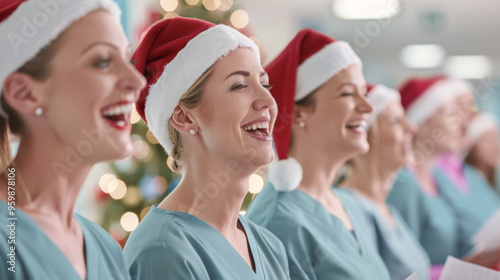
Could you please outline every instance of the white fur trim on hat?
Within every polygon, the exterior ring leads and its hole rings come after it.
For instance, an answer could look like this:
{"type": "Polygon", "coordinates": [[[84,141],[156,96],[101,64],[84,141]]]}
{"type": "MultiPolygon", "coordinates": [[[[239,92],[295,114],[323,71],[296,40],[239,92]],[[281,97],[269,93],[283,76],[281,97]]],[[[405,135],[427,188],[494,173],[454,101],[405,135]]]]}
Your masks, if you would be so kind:
{"type": "Polygon", "coordinates": [[[332,77],[342,70],[351,65],[358,65],[362,66],[361,60],[347,42],[343,41],[335,41],[317,52],[305,60],[298,68],[295,101],[299,101],[304,98],[325,83],[332,77]]]}
{"type": "Polygon", "coordinates": [[[370,115],[368,122],[368,128],[369,128],[378,115],[382,112],[389,103],[393,101],[400,101],[400,95],[398,91],[394,89],[392,89],[380,84],[376,84],[371,90],[367,98],[371,103],[374,107],[374,109],[370,115]]]}
{"type": "Polygon", "coordinates": [[[467,131],[467,135],[471,143],[475,143],[481,136],[484,133],[490,130],[498,129],[498,121],[496,116],[490,113],[483,112],[476,115],[469,125],[467,131]]]}
{"type": "Polygon", "coordinates": [[[291,157],[284,160],[274,161],[270,164],[269,171],[269,180],[277,191],[291,191],[296,189],[299,185],[302,179],[303,173],[302,167],[298,161],[291,157]]]}
{"type": "MultiPolygon", "coordinates": [[[[18,8],[6,19],[0,23],[0,52],[2,55],[2,65],[0,68],[0,84],[2,87],[6,77],[17,70],[38,54],[40,50],[47,46],[74,22],[89,13],[100,8],[110,11],[119,21],[121,12],[117,4],[110,0],[30,0],[20,4],[18,8]]],[[[5,117],[7,117],[5,113],[0,109],[0,113],[5,117]]]]}
{"type": "Polygon", "coordinates": [[[256,44],[250,39],[236,30],[226,25],[216,25],[200,33],[188,42],[184,48],[180,50],[173,60],[165,66],[164,70],[157,82],[150,87],[145,106],[145,114],[148,125],[151,131],[164,148],[167,153],[170,154],[173,144],[169,136],[169,132],[168,128],[169,120],[184,93],[201,77],[203,73],[219,59],[225,56],[231,51],[241,47],[246,47],[252,49],[256,55],[260,64],[260,53],[256,44]]]}
{"type": "Polygon", "coordinates": [[[436,82],[428,89],[412,104],[407,108],[406,113],[407,118],[410,123],[417,126],[421,124],[433,114],[443,105],[455,97],[467,93],[472,93],[473,89],[470,83],[462,80],[445,79],[436,82]]]}

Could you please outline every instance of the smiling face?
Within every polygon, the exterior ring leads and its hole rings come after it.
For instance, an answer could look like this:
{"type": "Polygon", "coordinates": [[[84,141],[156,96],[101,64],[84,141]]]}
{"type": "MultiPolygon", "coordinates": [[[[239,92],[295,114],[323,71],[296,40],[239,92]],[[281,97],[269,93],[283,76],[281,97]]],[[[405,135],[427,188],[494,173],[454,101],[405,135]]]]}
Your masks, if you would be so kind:
{"type": "Polygon", "coordinates": [[[369,133],[370,145],[370,153],[373,153],[375,161],[379,168],[389,172],[393,172],[404,166],[408,162],[411,150],[411,128],[405,117],[405,112],[399,100],[394,100],[387,105],[379,114],[376,119],[376,128],[369,133]]]}
{"type": "Polygon", "coordinates": [[[269,79],[252,50],[247,48],[238,48],[219,60],[215,65],[213,71],[207,80],[200,105],[193,109],[193,114],[199,129],[202,148],[208,154],[214,155],[223,162],[230,160],[236,160],[243,167],[255,170],[271,162],[274,156],[272,144],[272,131],[277,113],[277,106],[269,91],[269,79]]]}
{"type": "MultiPolygon", "coordinates": [[[[366,82],[359,65],[352,65],[341,71],[328,81],[314,93],[314,106],[309,106],[305,107],[298,105],[296,106],[299,111],[303,111],[303,120],[305,124],[305,129],[311,134],[307,137],[320,148],[328,152],[325,154],[335,154],[345,159],[368,151],[369,147],[367,140],[366,125],[369,115],[373,108],[366,98],[366,82]]],[[[303,128],[296,127],[294,131],[297,132],[303,128]]]]}
{"type": "Polygon", "coordinates": [[[73,24],[64,32],[60,47],[51,64],[51,73],[48,78],[38,83],[37,88],[43,92],[44,99],[42,102],[44,126],[48,128],[47,132],[60,142],[61,147],[70,147],[74,149],[82,149],[83,143],[93,143],[90,152],[87,144],[85,159],[92,162],[122,158],[131,154],[132,148],[130,137],[130,113],[132,104],[138,96],[139,92],[145,85],[145,80],[134,68],[128,60],[129,44],[119,23],[108,11],[98,10],[87,15],[73,24]]]}

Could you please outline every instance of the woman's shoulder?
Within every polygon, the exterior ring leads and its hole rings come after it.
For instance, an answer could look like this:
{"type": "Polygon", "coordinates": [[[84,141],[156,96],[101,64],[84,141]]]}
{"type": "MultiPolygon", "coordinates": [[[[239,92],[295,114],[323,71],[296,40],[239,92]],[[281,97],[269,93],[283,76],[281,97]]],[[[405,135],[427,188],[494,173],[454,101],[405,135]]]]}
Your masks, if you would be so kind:
{"type": "Polygon", "coordinates": [[[96,241],[96,244],[98,244],[99,249],[111,253],[121,255],[122,251],[118,242],[105,230],[100,226],[88,219],[79,214],[74,215],[83,231],[85,235],[86,243],[88,243],[88,239],[91,238],[96,241]]]}
{"type": "Polygon", "coordinates": [[[289,192],[277,191],[271,183],[268,183],[261,193],[260,192],[251,203],[246,213],[245,218],[261,226],[268,228],[274,222],[293,219],[292,217],[301,213],[295,202],[296,201],[295,194],[298,190],[291,191],[289,192]]]}
{"type": "Polygon", "coordinates": [[[244,216],[240,216],[240,221],[246,224],[246,228],[250,229],[257,242],[260,242],[272,244],[281,243],[277,237],[271,231],[264,227],[255,223],[244,216]]]}
{"type": "Polygon", "coordinates": [[[165,210],[153,205],[148,213],[131,234],[125,246],[125,250],[132,246],[142,248],[154,244],[164,244],[169,242],[174,243],[179,240],[184,239],[187,235],[191,235],[195,234],[188,228],[191,224],[189,221],[190,215],[186,213],[165,210]]]}

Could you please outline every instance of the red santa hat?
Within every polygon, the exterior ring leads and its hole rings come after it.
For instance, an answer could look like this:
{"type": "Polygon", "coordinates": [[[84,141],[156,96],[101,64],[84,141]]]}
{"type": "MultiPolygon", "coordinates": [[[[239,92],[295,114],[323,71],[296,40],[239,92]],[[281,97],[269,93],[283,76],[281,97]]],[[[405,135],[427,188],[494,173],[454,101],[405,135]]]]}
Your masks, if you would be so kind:
{"type": "Polygon", "coordinates": [[[472,144],[473,143],[477,142],[481,136],[483,134],[488,131],[498,129],[498,119],[494,114],[486,112],[481,112],[476,115],[472,120],[467,129],[467,136],[472,144]]]}
{"type": "Polygon", "coordinates": [[[177,17],[156,22],[144,35],[132,58],[136,63],[136,68],[146,77],[148,86],[142,92],[136,104],[138,112],[147,124],[153,134],[164,148],[166,152],[170,154],[173,144],[170,138],[168,129],[169,119],[184,93],[219,59],[225,56],[230,52],[240,47],[250,48],[255,54],[260,63],[260,53],[256,44],[250,39],[231,27],[224,25],[216,25],[197,19],[177,17]]]}
{"type": "Polygon", "coordinates": [[[400,102],[400,94],[396,89],[389,88],[381,84],[369,84],[367,89],[368,93],[368,97],[367,98],[370,102],[373,105],[374,109],[370,115],[368,122],[369,128],[373,122],[376,118],[386,107],[390,102],[396,101],[400,102]]]}
{"type": "Polygon", "coordinates": [[[276,150],[280,161],[276,161],[271,164],[269,174],[269,180],[278,191],[290,191],[298,187],[302,178],[302,169],[299,163],[293,158],[288,158],[295,102],[302,100],[324,84],[339,72],[351,65],[362,65],[361,61],[347,42],[336,40],[326,35],[311,29],[304,29],[298,33],[280,54],[265,69],[269,76],[270,82],[273,87],[271,92],[278,105],[278,117],[275,124],[273,134],[276,150]]]}
{"type": "MultiPolygon", "coordinates": [[[[0,52],[2,55],[2,67],[0,67],[0,85],[2,85],[6,77],[17,70],[38,54],[40,50],[47,46],[74,22],[92,11],[99,9],[104,9],[110,12],[119,20],[121,12],[117,4],[110,0],[47,0],[43,1],[35,0],[15,0],[13,1],[2,1],[0,5],[0,44],[0,52]]],[[[0,114],[7,118],[6,113],[0,108],[0,114]]]]}
{"type": "Polygon", "coordinates": [[[473,89],[470,83],[462,80],[451,79],[445,76],[437,76],[429,78],[411,78],[400,88],[401,100],[402,104],[405,109],[407,118],[410,123],[417,126],[423,123],[439,109],[442,105],[456,97],[463,94],[472,93],[473,89]]]}

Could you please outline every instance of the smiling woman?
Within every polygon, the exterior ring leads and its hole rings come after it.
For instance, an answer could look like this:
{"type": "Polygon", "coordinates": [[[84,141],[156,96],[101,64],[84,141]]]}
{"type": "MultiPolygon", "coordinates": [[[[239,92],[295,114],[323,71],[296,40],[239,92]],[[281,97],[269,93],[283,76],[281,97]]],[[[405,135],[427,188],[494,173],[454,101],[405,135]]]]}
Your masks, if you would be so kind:
{"type": "Polygon", "coordinates": [[[259,168],[271,162],[274,156],[271,136],[277,112],[276,104],[269,91],[268,76],[261,66],[259,50],[254,42],[237,31],[225,25],[216,25],[200,20],[177,17],[161,21],[151,26],[133,56],[137,62],[136,66],[148,79],[149,87],[143,91],[138,103],[139,112],[168,154],[174,158],[174,168],[182,174],[182,180],[176,189],[159,204],[152,206],[150,211],[129,238],[124,250],[132,278],[137,279],[149,279],[163,277],[174,279],[289,279],[285,250],[280,241],[270,233],[239,215],[240,208],[249,188],[249,177],[259,168]]]}
{"type": "Polygon", "coordinates": [[[11,219],[12,227],[0,227],[0,237],[12,236],[11,241],[0,242],[0,279],[130,279],[120,247],[103,229],[73,212],[80,189],[91,167],[99,161],[118,159],[128,156],[132,150],[130,138],[130,107],[145,83],[143,79],[128,61],[128,42],[119,23],[120,10],[111,0],[57,1],[46,2],[27,0],[0,4],[0,36],[10,40],[2,40],[0,44],[3,65],[0,71],[0,82],[2,86],[0,128],[2,152],[0,189],[5,190],[0,193],[0,215],[3,220],[11,219]],[[20,137],[20,146],[16,157],[13,161],[8,153],[9,144],[6,136],[9,130],[20,137]]]}
{"type": "Polygon", "coordinates": [[[270,184],[254,199],[247,212],[246,217],[270,230],[282,241],[287,251],[291,279],[389,279],[388,271],[380,257],[372,247],[368,235],[369,225],[360,208],[349,194],[332,188],[333,181],[338,167],[354,156],[368,151],[366,125],[372,106],[366,99],[366,83],[362,71],[360,59],[346,42],[337,41],[323,34],[310,29],[306,29],[299,32],[282,52],[266,69],[274,88],[272,93],[279,105],[279,115],[274,134],[276,148],[280,161],[271,165],[269,178],[270,184]]]}

